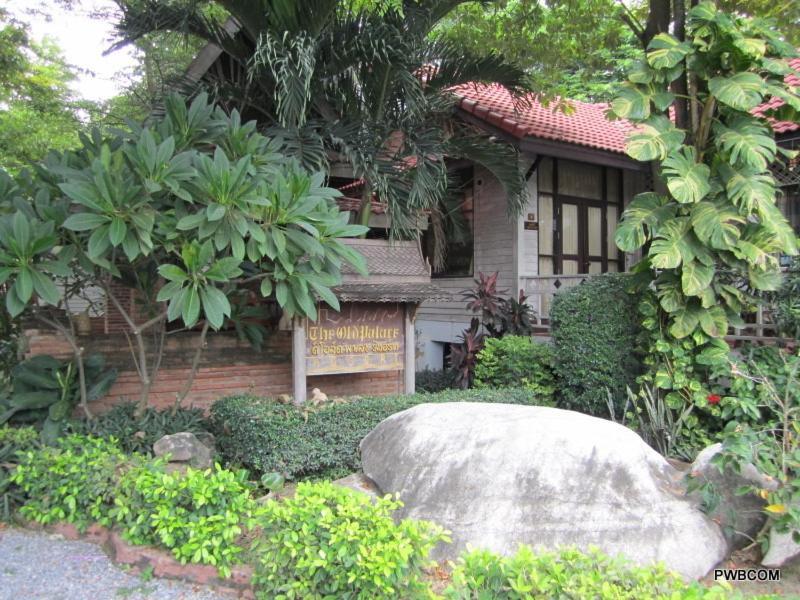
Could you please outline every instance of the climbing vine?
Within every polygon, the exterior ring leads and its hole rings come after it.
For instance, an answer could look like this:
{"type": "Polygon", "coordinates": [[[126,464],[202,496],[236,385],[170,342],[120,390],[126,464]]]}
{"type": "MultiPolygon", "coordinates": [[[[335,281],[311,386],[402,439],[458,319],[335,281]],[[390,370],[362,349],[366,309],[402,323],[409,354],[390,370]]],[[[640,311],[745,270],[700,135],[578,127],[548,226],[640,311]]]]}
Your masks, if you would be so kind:
{"type": "Polygon", "coordinates": [[[656,190],[637,195],[624,212],[615,237],[618,247],[629,254],[641,250],[643,258],[634,268],[638,288],[652,290],[646,317],[654,334],[651,352],[660,353],[663,360],[653,368],[652,382],[674,401],[692,400],[703,405],[707,392],[693,377],[691,383],[676,380],[664,347],[674,345],[690,352],[693,364],[708,365],[725,362],[729,350],[723,339],[730,325],[741,324],[741,315],[753,306],[755,293],[777,289],[782,282],[777,255],[798,253],[796,235],[776,205],[776,184],[769,168],[780,154],[790,158],[795,154],[777,146],[768,119],[797,120],[800,115],[800,97],[783,79],[792,71],[786,59],[798,55],[794,48],[782,40],[769,21],[736,17],[719,11],[712,2],[703,2],[689,10],[685,41],[665,32],[654,36],[645,59],[633,69],[611,108],[613,115],[630,120],[636,127],[627,140],[626,153],[636,160],[654,162],[657,176],[656,190]],[[676,102],[689,103],[692,127],[680,130],[669,116],[669,108],[676,102]],[[672,81],[688,75],[689,96],[674,94],[672,81]],[[774,99],[779,108],[753,110],[774,99]]]}

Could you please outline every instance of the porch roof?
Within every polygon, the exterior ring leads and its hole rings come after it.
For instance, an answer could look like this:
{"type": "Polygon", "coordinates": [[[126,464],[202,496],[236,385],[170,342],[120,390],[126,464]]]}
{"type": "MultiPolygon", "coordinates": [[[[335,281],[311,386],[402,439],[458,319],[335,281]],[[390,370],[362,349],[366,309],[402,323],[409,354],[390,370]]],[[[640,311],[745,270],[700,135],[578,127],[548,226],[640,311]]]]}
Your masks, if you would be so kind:
{"type": "Polygon", "coordinates": [[[421,302],[425,300],[443,301],[450,296],[431,282],[430,273],[430,266],[422,254],[420,246],[416,241],[406,241],[379,239],[347,239],[341,240],[366,258],[368,274],[366,278],[347,265],[342,268],[343,279],[341,285],[335,287],[334,291],[340,300],[350,302],[364,301],[375,302],[421,302]]]}
{"type": "Polygon", "coordinates": [[[546,107],[536,99],[531,97],[518,101],[511,94],[508,89],[498,84],[467,84],[454,88],[453,92],[459,99],[458,108],[520,140],[527,137],[539,138],[591,148],[624,155],[626,135],[634,128],[627,120],[608,121],[605,113],[609,108],[608,104],[597,104],[568,100],[574,110],[568,115],[554,106],[546,107]]]}

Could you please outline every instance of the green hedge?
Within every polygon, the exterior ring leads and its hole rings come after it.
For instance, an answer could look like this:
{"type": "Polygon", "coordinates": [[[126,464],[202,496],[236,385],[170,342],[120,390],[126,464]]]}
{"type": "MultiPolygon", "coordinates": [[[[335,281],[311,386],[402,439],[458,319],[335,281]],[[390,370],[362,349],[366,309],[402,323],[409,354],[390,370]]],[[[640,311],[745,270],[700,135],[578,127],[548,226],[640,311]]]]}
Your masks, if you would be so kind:
{"type": "Polygon", "coordinates": [[[541,404],[535,394],[524,389],[508,388],[506,389],[450,390],[434,394],[423,394],[362,398],[339,404],[330,404],[316,409],[312,408],[300,409],[268,399],[249,396],[235,396],[224,398],[214,403],[211,409],[211,421],[218,449],[228,463],[240,465],[258,473],[281,472],[289,478],[335,478],[360,469],[358,446],[361,440],[379,423],[392,414],[424,402],[485,402],[536,405],[541,404]]]}
{"type": "Polygon", "coordinates": [[[636,377],[641,373],[641,361],[635,350],[638,346],[640,331],[637,298],[625,291],[629,275],[617,274],[606,274],[592,277],[580,285],[556,294],[550,312],[552,336],[555,347],[555,368],[559,381],[559,406],[599,416],[608,416],[607,389],[611,393],[619,410],[624,406],[626,386],[634,387],[636,377]]]}
{"type": "Polygon", "coordinates": [[[553,348],[550,344],[536,342],[529,336],[507,335],[501,338],[488,338],[480,352],[478,353],[474,384],[476,388],[490,388],[513,385],[520,385],[538,395],[548,405],[552,405],[552,397],[556,390],[555,384],[553,348]]]}

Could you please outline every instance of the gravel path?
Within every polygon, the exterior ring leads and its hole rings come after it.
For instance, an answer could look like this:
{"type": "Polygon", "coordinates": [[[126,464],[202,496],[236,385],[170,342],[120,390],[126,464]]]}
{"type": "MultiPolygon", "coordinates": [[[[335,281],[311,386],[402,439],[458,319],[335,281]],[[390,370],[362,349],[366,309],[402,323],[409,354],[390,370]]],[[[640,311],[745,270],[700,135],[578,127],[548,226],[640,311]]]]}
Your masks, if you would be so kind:
{"type": "Polygon", "coordinates": [[[215,594],[208,587],[155,578],[145,581],[145,577],[129,574],[112,563],[100,547],[90,543],[78,541],[67,541],[59,536],[10,528],[0,529],[0,600],[183,600],[220,600],[231,597],[215,594]]]}

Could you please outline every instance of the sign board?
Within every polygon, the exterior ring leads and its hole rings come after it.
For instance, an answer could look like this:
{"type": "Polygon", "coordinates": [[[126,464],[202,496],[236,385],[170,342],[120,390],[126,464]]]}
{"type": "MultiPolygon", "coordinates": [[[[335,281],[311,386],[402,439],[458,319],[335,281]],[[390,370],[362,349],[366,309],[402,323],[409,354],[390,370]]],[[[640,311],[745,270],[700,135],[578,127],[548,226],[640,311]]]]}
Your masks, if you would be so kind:
{"type": "Polygon", "coordinates": [[[306,375],[313,375],[398,370],[404,369],[404,305],[400,303],[343,303],[340,312],[321,307],[317,322],[307,321],[306,326],[306,375]]]}

